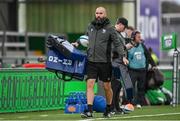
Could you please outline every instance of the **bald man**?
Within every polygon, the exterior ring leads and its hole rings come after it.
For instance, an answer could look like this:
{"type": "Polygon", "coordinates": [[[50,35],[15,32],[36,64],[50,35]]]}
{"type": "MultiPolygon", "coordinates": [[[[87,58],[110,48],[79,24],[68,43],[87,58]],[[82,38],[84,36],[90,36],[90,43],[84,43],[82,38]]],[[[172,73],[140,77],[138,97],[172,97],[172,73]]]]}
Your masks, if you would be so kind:
{"type": "Polygon", "coordinates": [[[105,112],[103,114],[104,117],[111,117],[110,112],[110,107],[112,100],[112,95],[113,95],[111,87],[111,73],[112,69],[111,64],[111,45],[113,44],[119,54],[123,56],[124,50],[123,44],[119,41],[117,34],[115,30],[111,25],[109,20],[107,17],[106,9],[103,7],[97,7],[95,13],[95,18],[89,25],[87,30],[87,34],[89,38],[89,42],[87,50],[87,60],[88,58],[87,67],[87,99],[88,109],[84,111],[81,115],[82,118],[89,118],[93,117],[92,112],[93,114],[93,109],[92,109],[94,97],[94,90],[93,90],[95,82],[98,80],[103,81],[103,85],[105,93],[106,99],[107,104],[105,112]]]}

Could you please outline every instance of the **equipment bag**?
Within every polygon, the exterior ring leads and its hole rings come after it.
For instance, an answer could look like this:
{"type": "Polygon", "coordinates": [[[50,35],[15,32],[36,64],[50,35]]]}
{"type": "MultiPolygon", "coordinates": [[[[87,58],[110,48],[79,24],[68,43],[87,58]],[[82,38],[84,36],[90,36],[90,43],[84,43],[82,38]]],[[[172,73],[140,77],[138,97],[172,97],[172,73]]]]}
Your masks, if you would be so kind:
{"type": "Polygon", "coordinates": [[[165,103],[167,99],[166,98],[165,94],[159,89],[155,89],[153,90],[149,90],[146,92],[146,96],[150,102],[152,106],[153,105],[160,105],[165,103]]]}
{"type": "Polygon", "coordinates": [[[61,79],[66,80],[64,81],[69,81],[73,78],[83,80],[84,78],[86,63],[86,54],[77,49],[66,40],[62,37],[53,35],[49,35],[47,40],[46,43],[46,45],[49,49],[47,56],[46,65],[46,69],[47,69],[56,73],[57,76],[61,79]]]}
{"type": "Polygon", "coordinates": [[[83,55],[82,61],[78,60],[75,60],[71,58],[68,58],[66,57],[57,50],[55,49],[49,49],[46,62],[46,69],[48,69],[50,71],[55,72],[58,77],[58,78],[62,79],[66,81],[69,81],[73,79],[71,78],[75,78],[81,80],[83,80],[84,79],[86,63],[86,55],[83,55]]]}
{"type": "Polygon", "coordinates": [[[149,71],[148,69],[147,75],[147,79],[146,83],[147,89],[154,89],[158,88],[163,85],[164,81],[164,76],[162,72],[158,69],[150,69],[149,71]]]}

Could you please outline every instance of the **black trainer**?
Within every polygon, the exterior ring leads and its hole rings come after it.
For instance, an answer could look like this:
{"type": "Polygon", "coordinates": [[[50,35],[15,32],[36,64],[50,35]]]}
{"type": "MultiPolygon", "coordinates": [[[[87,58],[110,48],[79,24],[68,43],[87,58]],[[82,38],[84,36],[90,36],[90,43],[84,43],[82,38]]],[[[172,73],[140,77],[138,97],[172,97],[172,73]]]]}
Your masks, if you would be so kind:
{"type": "Polygon", "coordinates": [[[91,112],[85,110],[82,114],[81,112],[81,118],[92,118],[93,117],[91,112]]]}
{"type": "Polygon", "coordinates": [[[118,109],[115,113],[115,114],[120,115],[121,114],[125,114],[125,113],[121,108],[119,111],[118,109]]]}
{"type": "Polygon", "coordinates": [[[103,115],[104,118],[110,118],[111,116],[111,111],[107,109],[106,109],[103,115]]]}

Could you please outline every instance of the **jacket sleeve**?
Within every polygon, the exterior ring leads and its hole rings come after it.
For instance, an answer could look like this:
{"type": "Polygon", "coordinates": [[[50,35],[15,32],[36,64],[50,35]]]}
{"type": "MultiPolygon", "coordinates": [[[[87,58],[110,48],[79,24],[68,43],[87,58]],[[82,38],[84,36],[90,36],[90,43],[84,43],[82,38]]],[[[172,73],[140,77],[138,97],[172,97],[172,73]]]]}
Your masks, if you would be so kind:
{"type": "Polygon", "coordinates": [[[144,49],[145,56],[147,60],[147,64],[151,64],[151,66],[156,66],[155,62],[154,61],[151,56],[151,55],[146,46],[142,43],[142,45],[144,49]]]}
{"type": "Polygon", "coordinates": [[[111,34],[111,38],[113,45],[119,56],[120,57],[126,56],[125,55],[125,53],[123,41],[119,39],[121,38],[118,37],[118,34],[114,28],[113,27],[111,34]]]}

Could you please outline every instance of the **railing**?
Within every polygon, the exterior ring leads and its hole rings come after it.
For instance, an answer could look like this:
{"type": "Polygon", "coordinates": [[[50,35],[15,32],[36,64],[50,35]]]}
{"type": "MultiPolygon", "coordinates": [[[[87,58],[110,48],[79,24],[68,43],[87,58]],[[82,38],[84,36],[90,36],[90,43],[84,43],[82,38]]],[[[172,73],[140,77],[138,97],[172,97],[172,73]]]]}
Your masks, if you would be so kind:
{"type": "MultiPolygon", "coordinates": [[[[45,41],[48,35],[52,33],[44,33],[30,32],[18,32],[4,31],[0,31],[0,44],[1,52],[0,61],[2,64],[7,60],[14,60],[14,64],[17,60],[21,60],[21,62],[24,62],[28,60],[37,60],[38,57],[35,55],[30,54],[30,46],[29,44],[32,39],[31,38],[35,37],[44,38],[43,43],[44,43],[43,47],[46,54],[47,49],[45,45],[45,41]],[[12,52],[11,56],[6,53],[10,52],[8,48],[15,48],[12,52]],[[20,50],[16,48],[21,48],[21,50],[20,50]],[[21,38],[21,41],[18,40],[21,38]],[[14,39],[14,41],[11,40],[14,39]]],[[[53,34],[60,35],[64,35],[62,34],[58,33],[53,33],[53,34]]]]}
{"type": "Polygon", "coordinates": [[[46,40],[46,38],[48,34],[46,33],[42,33],[26,32],[22,33],[16,32],[4,31],[0,31],[0,35],[3,39],[0,43],[1,47],[2,45],[2,50],[1,55],[2,57],[6,55],[5,49],[7,49],[4,47],[24,47],[25,49],[25,56],[28,56],[29,46],[28,47],[29,37],[44,37],[46,40]],[[23,36],[25,41],[23,42],[8,42],[8,37],[21,37],[19,36],[23,36]]]}

